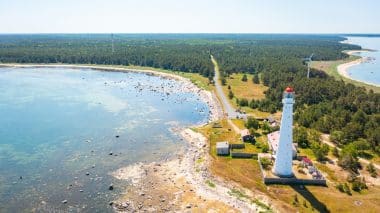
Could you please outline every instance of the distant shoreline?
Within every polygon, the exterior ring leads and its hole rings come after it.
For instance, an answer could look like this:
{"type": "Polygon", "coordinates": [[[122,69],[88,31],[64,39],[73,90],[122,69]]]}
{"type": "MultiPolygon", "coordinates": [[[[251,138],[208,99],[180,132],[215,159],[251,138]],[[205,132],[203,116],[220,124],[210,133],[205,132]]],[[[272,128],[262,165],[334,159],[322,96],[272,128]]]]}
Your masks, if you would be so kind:
{"type": "Polygon", "coordinates": [[[27,68],[60,68],[83,69],[90,69],[98,71],[124,72],[131,72],[149,74],[154,75],[159,77],[168,78],[184,82],[183,86],[187,88],[188,91],[193,93],[199,96],[201,100],[205,102],[209,107],[209,118],[208,122],[212,122],[220,119],[222,112],[220,112],[220,108],[217,104],[216,99],[212,93],[201,88],[192,83],[189,79],[175,74],[175,73],[162,72],[155,70],[147,68],[148,69],[139,69],[133,68],[102,65],[90,64],[55,64],[36,64],[6,63],[0,63],[0,67],[27,68]]]}
{"type": "MultiPolygon", "coordinates": [[[[380,87],[380,85],[365,81],[356,79],[349,75],[348,70],[350,68],[354,66],[359,65],[364,62],[366,61],[366,59],[360,56],[360,58],[350,62],[341,64],[337,66],[337,70],[338,74],[345,78],[365,84],[377,87],[380,87]]],[[[374,51],[372,50],[352,50],[348,51],[344,51],[349,55],[353,55],[354,53],[365,52],[374,51]]]]}

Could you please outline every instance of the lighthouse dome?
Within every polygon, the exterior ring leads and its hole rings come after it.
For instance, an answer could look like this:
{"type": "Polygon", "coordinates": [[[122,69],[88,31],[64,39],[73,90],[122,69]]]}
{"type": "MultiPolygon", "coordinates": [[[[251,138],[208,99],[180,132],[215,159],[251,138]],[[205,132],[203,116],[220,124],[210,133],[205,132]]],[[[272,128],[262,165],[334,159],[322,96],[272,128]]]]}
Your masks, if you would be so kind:
{"type": "Polygon", "coordinates": [[[292,87],[287,87],[285,90],[285,92],[291,93],[289,92],[294,92],[294,89],[292,87]]]}

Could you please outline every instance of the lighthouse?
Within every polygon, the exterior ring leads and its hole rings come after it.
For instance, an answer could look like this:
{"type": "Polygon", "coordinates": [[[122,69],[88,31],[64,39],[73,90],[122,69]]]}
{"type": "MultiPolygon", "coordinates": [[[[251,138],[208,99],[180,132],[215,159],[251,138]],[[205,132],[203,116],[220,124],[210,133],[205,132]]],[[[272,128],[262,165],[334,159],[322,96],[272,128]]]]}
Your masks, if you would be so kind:
{"type": "Polygon", "coordinates": [[[292,133],[293,119],[293,104],[295,103],[294,98],[294,91],[292,87],[287,87],[284,92],[282,101],[283,105],[282,118],[281,117],[280,135],[279,140],[278,149],[276,153],[276,157],[274,166],[273,173],[280,177],[293,177],[292,166],[292,162],[293,154],[292,156],[293,137],[292,133]]]}

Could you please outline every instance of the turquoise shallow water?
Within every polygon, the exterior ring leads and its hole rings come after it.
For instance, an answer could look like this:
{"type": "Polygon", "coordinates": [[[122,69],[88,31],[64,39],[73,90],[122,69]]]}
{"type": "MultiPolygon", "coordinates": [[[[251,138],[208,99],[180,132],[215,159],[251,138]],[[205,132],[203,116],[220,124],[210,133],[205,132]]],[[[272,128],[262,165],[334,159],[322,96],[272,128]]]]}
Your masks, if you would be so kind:
{"type": "Polygon", "coordinates": [[[59,210],[77,212],[111,212],[108,202],[114,199],[124,190],[128,183],[116,180],[107,173],[136,162],[160,160],[171,156],[181,147],[185,145],[172,130],[173,127],[183,127],[204,122],[208,119],[208,106],[191,93],[181,92],[181,84],[173,80],[137,73],[104,72],[87,69],[87,70],[55,68],[0,68],[0,202],[0,212],[41,211],[59,210]],[[112,182],[116,189],[111,191],[107,188],[112,182]],[[68,200],[67,204],[62,204],[62,200],[68,200]]]}
{"type": "Polygon", "coordinates": [[[362,46],[362,48],[376,50],[372,52],[365,52],[355,53],[355,54],[366,58],[370,56],[370,60],[364,63],[358,64],[360,65],[353,66],[348,69],[348,73],[351,77],[355,79],[373,84],[380,85],[380,37],[347,37],[348,40],[344,41],[346,42],[362,46]]]}

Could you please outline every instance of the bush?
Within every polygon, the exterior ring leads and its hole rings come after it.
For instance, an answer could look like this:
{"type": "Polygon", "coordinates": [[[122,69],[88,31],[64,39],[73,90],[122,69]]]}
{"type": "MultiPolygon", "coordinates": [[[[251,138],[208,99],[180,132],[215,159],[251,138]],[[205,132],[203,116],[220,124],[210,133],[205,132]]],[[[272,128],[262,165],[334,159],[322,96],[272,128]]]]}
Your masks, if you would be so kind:
{"type": "Polygon", "coordinates": [[[239,106],[243,106],[241,107],[245,106],[248,106],[249,103],[247,99],[245,98],[241,98],[243,99],[239,100],[239,106]]]}
{"type": "Polygon", "coordinates": [[[255,109],[259,107],[259,101],[254,101],[256,100],[252,99],[249,104],[249,107],[253,109],[255,109]]]}
{"type": "Polygon", "coordinates": [[[264,169],[269,170],[271,165],[272,165],[272,163],[270,159],[268,158],[260,158],[260,162],[263,168],[264,169]]]}
{"type": "Polygon", "coordinates": [[[259,122],[258,120],[252,117],[248,117],[248,118],[245,124],[246,128],[251,129],[249,128],[258,129],[260,127],[259,122]]]}
{"type": "Polygon", "coordinates": [[[294,197],[293,204],[294,206],[298,206],[299,202],[297,194],[295,194],[294,197]]]}
{"type": "Polygon", "coordinates": [[[306,200],[303,201],[303,205],[305,208],[309,208],[308,207],[306,200]]]}
{"type": "Polygon", "coordinates": [[[340,183],[336,185],[336,188],[341,192],[345,192],[343,184],[340,183]]]}
{"type": "Polygon", "coordinates": [[[322,161],[325,160],[326,157],[329,151],[329,146],[325,144],[320,145],[319,143],[315,142],[313,142],[311,148],[315,156],[318,161],[322,161]]]}
{"type": "Polygon", "coordinates": [[[343,186],[344,192],[345,192],[349,195],[351,196],[352,194],[350,189],[347,183],[346,182],[343,186]]]}
{"type": "Polygon", "coordinates": [[[229,89],[229,94],[228,95],[229,99],[232,99],[234,96],[233,92],[230,90],[229,89]]]}
{"type": "Polygon", "coordinates": [[[255,84],[259,84],[260,82],[258,74],[255,74],[253,77],[253,83],[255,84]]]}
{"type": "Polygon", "coordinates": [[[221,83],[224,87],[225,86],[227,82],[225,78],[224,77],[221,79],[221,83]]]}
{"type": "Polygon", "coordinates": [[[269,148],[267,144],[264,144],[262,147],[262,151],[263,153],[267,153],[269,150],[269,148]]]}
{"type": "Polygon", "coordinates": [[[377,176],[377,172],[373,164],[374,163],[370,163],[366,168],[369,173],[370,173],[371,177],[372,177],[376,178],[377,176]]]}
{"type": "Polygon", "coordinates": [[[246,74],[244,74],[242,78],[242,81],[247,82],[248,79],[246,74]]]}
{"type": "Polygon", "coordinates": [[[364,181],[364,180],[358,178],[356,179],[352,182],[352,187],[351,185],[352,190],[357,191],[355,192],[360,192],[361,190],[366,189],[368,188],[364,181]]]}
{"type": "Polygon", "coordinates": [[[304,127],[298,127],[294,129],[294,134],[293,132],[294,138],[293,136],[295,142],[297,143],[299,147],[304,148],[308,148],[309,146],[309,141],[307,137],[308,137],[307,129],[304,127]]]}
{"type": "Polygon", "coordinates": [[[330,140],[336,144],[338,145],[342,145],[346,143],[345,139],[344,135],[345,136],[343,132],[341,131],[332,131],[332,133],[330,135],[330,140]]]}
{"type": "Polygon", "coordinates": [[[335,148],[334,146],[332,154],[336,157],[339,157],[339,151],[336,146],[335,148]]]}
{"type": "Polygon", "coordinates": [[[357,173],[358,170],[360,166],[360,164],[358,161],[357,154],[357,150],[350,144],[343,148],[339,158],[338,165],[347,170],[349,170],[355,173],[357,173]]]}

